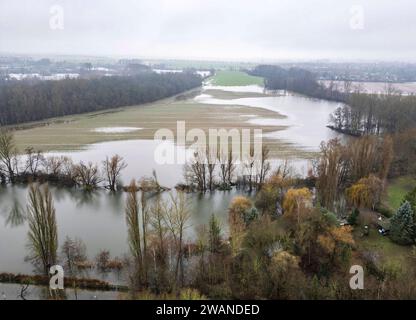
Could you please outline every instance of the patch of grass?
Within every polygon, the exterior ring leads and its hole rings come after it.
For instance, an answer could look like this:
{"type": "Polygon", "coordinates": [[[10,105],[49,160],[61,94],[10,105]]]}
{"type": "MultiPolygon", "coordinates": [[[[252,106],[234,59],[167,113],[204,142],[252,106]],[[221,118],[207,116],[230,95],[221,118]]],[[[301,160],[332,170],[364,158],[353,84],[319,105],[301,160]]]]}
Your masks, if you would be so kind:
{"type": "Polygon", "coordinates": [[[354,229],[354,238],[358,247],[361,251],[370,251],[376,253],[379,257],[380,265],[393,262],[398,264],[405,270],[410,267],[411,262],[410,256],[412,248],[411,246],[401,246],[391,241],[388,237],[380,235],[376,229],[372,228],[370,230],[370,234],[367,236],[361,236],[360,226],[354,229]]]}
{"type": "Polygon", "coordinates": [[[387,204],[391,209],[396,210],[399,208],[403,199],[406,194],[416,187],[416,180],[409,176],[404,176],[406,177],[401,177],[393,180],[388,183],[387,190],[387,204]]]}
{"type": "Polygon", "coordinates": [[[271,94],[265,93],[244,92],[236,92],[221,90],[207,89],[209,90],[204,90],[204,94],[210,95],[217,99],[229,100],[234,99],[248,98],[267,97],[272,96],[271,94]]]}
{"type": "Polygon", "coordinates": [[[213,85],[224,86],[240,86],[255,85],[264,86],[264,78],[252,76],[244,72],[236,71],[218,71],[211,79],[213,85]]]}
{"type": "Polygon", "coordinates": [[[164,69],[179,69],[192,68],[206,70],[213,69],[242,68],[253,68],[258,65],[256,63],[240,62],[235,62],[213,61],[189,60],[161,60],[155,59],[157,60],[148,60],[153,64],[162,64],[164,69]]]}

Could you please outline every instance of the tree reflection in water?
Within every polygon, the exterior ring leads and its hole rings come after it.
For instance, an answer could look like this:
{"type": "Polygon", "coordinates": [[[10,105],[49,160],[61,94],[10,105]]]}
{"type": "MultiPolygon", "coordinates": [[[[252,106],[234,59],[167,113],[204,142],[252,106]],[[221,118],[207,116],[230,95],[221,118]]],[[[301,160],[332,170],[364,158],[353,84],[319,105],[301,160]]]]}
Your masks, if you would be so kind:
{"type": "Polygon", "coordinates": [[[15,198],[13,201],[12,207],[8,216],[5,222],[6,226],[15,227],[17,227],[23,224],[26,220],[26,215],[25,211],[21,206],[18,200],[15,198]]]}

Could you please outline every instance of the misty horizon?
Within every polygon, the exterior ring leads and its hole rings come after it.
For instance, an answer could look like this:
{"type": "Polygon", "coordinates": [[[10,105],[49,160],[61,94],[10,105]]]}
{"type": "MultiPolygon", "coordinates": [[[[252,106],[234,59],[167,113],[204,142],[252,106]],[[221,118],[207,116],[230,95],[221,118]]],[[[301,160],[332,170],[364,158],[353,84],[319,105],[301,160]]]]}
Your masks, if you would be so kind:
{"type": "Polygon", "coordinates": [[[25,0],[12,1],[1,1],[0,6],[0,53],[9,54],[53,56],[57,55],[94,57],[189,60],[268,62],[289,61],[398,61],[415,62],[416,43],[409,40],[416,30],[414,15],[416,4],[409,0],[392,1],[354,1],[348,0],[336,2],[325,0],[296,2],[263,0],[255,3],[251,1],[231,1],[224,3],[216,0],[207,2],[185,0],[171,1],[160,0],[126,1],[122,4],[111,1],[95,1],[42,0],[35,3],[25,0]]]}

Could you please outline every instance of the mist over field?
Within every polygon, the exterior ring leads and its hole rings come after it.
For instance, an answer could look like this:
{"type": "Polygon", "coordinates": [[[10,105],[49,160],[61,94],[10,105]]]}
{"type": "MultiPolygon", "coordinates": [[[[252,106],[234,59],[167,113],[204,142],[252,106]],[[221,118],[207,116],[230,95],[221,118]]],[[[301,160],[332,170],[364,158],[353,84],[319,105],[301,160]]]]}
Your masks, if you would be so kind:
{"type": "Polygon", "coordinates": [[[24,0],[10,1],[2,0],[0,4],[0,52],[34,54],[68,54],[108,56],[132,56],[144,58],[163,58],[239,60],[267,60],[326,59],[415,60],[416,42],[411,40],[416,30],[414,15],[416,4],[413,0],[387,0],[346,0],[342,1],[322,0],[313,1],[265,0],[254,1],[250,0],[212,1],[190,0],[127,0],[120,2],[109,0],[40,0],[36,1],[24,0]],[[54,26],[56,16],[63,17],[63,25],[56,29],[51,28],[50,21],[54,26]]]}

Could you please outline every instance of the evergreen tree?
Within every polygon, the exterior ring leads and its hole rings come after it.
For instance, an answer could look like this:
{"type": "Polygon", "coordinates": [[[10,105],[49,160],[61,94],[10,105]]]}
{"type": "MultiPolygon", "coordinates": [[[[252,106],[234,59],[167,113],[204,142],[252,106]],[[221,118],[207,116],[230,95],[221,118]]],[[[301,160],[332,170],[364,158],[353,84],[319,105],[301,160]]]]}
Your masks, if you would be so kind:
{"type": "Polygon", "coordinates": [[[399,244],[406,245],[411,245],[414,241],[414,231],[415,229],[413,215],[413,211],[411,205],[407,200],[402,205],[398,210],[396,214],[391,220],[391,239],[399,244]]]}
{"type": "Polygon", "coordinates": [[[347,220],[350,225],[356,225],[357,223],[360,212],[359,209],[356,208],[355,207],[350,215],[347,220]]]}

